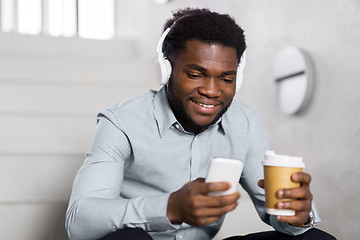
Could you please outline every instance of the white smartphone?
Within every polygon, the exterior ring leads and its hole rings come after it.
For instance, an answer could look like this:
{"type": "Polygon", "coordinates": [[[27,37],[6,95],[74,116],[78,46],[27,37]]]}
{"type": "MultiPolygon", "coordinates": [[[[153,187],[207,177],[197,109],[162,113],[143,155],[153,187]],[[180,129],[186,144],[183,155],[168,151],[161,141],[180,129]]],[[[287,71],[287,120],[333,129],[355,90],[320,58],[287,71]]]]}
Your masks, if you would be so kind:
{"type": "Polygon", "coordinates": [[[212,196],[217,196],[231,194],[236,191],[236,186],[239,181],[243,168],[243,162],[239,160],[224,158],[212,158],[206,177],[205,182],[228,182],[231,184],[231,188],[227,190],[223,191],[215,192],[208,194],[212,196]]]}

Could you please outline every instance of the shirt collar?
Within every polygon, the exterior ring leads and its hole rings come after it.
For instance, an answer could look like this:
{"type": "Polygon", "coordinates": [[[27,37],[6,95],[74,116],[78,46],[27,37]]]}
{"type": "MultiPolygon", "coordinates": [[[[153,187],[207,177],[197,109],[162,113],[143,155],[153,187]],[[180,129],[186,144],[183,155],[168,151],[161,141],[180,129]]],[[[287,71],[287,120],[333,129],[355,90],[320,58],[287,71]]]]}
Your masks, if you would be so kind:
{"type": "Polygon", "coordinates": [[[224,129],[222,118],[223,120],[223,116],[214,124],[218,124],[219,128],[218,128],[220,132],[224,135],[226,134],[225,127],[224,129]]]}
{"type": "MultiPolygon", "coordinates": [[[[164,85],[155,95],[153,101],[154,113],[154,117],[157,123],[157,125],[160,137],[164,136],[169,129],[175,124],[177,124],[182,130],[181,124],[178,122],[171,109],[166,95],[166,88],[164,85]]],[[[223,121],[222,121],[224,116],[223,116],[215,122],[211,127],[217,125],[218,125],[218,129],[222,134],[226,133],[225,129],[223,125],[223,121]]],[[[182,131],[186,132],[185,130],[182,131]]]]}
{"type": "Polygon", "coordinates": [[[173,124],[177,122],[177,121],[169,105],[166,94],[166,89],[164,85],[155,95],[153,100],[154,114],[155,119],[157,123],[159,134],[161,138],[169,129],[170,129],[173,124]]]}

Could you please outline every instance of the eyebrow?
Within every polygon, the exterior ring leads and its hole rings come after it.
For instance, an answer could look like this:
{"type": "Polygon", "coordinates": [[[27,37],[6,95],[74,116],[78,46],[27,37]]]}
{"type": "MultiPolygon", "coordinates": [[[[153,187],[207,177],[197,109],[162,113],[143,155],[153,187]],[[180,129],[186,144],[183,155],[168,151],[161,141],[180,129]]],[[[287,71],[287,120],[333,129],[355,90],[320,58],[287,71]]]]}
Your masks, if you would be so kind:
{"type": "Polygon", "coordinates": [[[207,72],[207,69],[198,65],[194,64],[189,64],[185,66],[188,68],[192,68],[201,72],[207,72]]]}
{"type": "Polygon", "coordinates": [[[236,71],[232,70],[228,71],[227,71],[222,74],[222,76],[235,75],[236,73],[236,71]]]}
{"type": "MultiPolygon", "coordinates": [[[[207,71],[207,69],[201,66],[194,64],[187,64],[189,65],[185,65],[187,66],[185,67],[192,68],[201,72],[202,72],[206,73],[207,71]]],[[[226,71],[221,74],[221,76],[235,75],[236,73],[236,71],[234,70],[228,70],[230,71],[226,71]]]]}

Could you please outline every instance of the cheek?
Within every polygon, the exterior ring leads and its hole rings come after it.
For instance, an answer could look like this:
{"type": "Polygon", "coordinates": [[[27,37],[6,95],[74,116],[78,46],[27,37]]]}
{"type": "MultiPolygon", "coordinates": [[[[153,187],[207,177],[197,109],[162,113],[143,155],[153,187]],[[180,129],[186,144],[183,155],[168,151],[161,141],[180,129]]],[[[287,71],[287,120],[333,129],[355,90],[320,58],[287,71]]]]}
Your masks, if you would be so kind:
{"type": "MultiPolygon", "coordinates": [[[[185,80],[184,80],[180,83],[175,83],[172,88],[174,96],[176,96],[177,97],[179,101],[185,101],[189,96],[189,95],[193,94],[194,90],[197,88],[192,85],[192,84],[185,80]]],[[[181,79],[178,79],[178,81],[181,81],[181,79]]]]}
{"type": "Polygon", "coordinates": [[[222,92],[223,94],[223,96],[226,102],[227,102],[231,101],[234,97],[236,92],[235,93],[235,89],[232,87],[225,87],[222,92]]]}
{"type": "Polygon", "coordinates": [[[226,95],[232,98],[233,98],[236,93],[236,86],[234,85],[230,86],[229,86],[226,92],[226,95]]]}

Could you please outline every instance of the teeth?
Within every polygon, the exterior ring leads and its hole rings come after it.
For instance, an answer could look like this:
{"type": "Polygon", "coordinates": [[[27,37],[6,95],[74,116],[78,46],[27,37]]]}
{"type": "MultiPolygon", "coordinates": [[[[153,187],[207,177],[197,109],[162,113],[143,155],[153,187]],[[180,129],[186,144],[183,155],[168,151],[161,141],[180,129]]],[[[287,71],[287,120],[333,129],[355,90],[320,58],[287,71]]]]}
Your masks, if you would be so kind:
{"type": "Polygon", "coordinates": [[[200,105],[207,108],[212,108],[216,105],[208,105],[200,103],[197,103],[200,105]]]}

